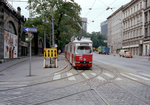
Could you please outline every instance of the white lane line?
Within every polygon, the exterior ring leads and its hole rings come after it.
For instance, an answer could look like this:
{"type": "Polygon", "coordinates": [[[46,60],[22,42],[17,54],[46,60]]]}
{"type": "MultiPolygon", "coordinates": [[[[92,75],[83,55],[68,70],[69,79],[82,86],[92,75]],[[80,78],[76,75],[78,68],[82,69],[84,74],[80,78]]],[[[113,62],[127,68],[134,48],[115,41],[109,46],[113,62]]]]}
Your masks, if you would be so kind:
{"type": "Polygon", "coordinates": [[[96,76],[96,73],[91,73],[91,75],[96,76]]]}
{"type": "Polygon", "coordinates": [[[111,78],[114,78],[114,76],[108,73],[102,73],[105,75],[111,78]]]}
{"type": "Polygon", "coordinates": [[[54,80],[60,79],[61,77],[61,75],[57,73],[55,73],[53,79],[54,80]]]}
{"type": "Polygon", "coordinates": [[[74,76],[71,76],[74,74],[70,73],[67,73],[68,79],[69,80],[76,80],[74,76]],[[70,76],[72,77],[69,77],[70,76]]]}
{"type": "Polygon", "coordinates": [[[141,73],[140,74],[142,75],[150,78],[150,75],[149,74],[141,73]]]}
{"type": "Polygon", "coordinates": [[[119,81],[123,80],[121,78],[116,78],[115,80],[119,81]]]}
{"type": "Polygon", "coordinates": [[[102,81],[106,80],[102,77],[100,76],[99,76],[96,78],[102,81]]]}
{"type": "Polygon", "coordinates": [[[138,80],[134,78],[122,73],[119,73],[122,75],[128,78],[135,80],[138,80]]]}
{"type": "Polygon", "coordinates": [[[89,77],[84,73],[81,74],[87,79],[89,79],[89,77]]]}
{"type": "Polygon", "coordinates": [[[137,77],[138,78],[139,78],[149,81],[150,79],[147,78],[142,76],[130,73],[127,74],[137,77]]]}

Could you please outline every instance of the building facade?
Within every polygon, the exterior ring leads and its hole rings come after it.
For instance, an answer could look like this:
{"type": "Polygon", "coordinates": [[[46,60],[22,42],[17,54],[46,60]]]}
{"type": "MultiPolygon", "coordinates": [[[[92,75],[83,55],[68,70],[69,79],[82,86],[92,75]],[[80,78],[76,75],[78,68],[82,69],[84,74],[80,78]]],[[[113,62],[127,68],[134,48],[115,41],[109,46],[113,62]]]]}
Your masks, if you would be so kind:
{"type": "Polygon", "coordinates": [[[145,27],[145,32],[143,46],[143,55],[147,56],[150,55],[150,0],[145,0],[145,9],[144,13],[145,17],[145,23],[144,21],[145,27]]]}
{"type": "Polygon", "coordinates": [[[0,0],[0,59],[8,59],[17,58],[22,55],[21,54],[22,50],[24,50],[23,47],[27,47],[27,43],[21,40],[25,38],[23,38],[24,24],[26,20],[23,15],[22,17],[21,14],[21,8],[19,7],[18,6],[17,11],[6,1],[8,0],[0,0]]]}
{"type": "Polygon", "coordinates": [[[105,22],[102,22],[100,26],[101,26],[101,34],[103,35],[107,35],[108,33],[108,25],[107,21],[103,21],[105,22]]]}
{"type": "Polygon", "coordinates": [[[132,0],[132,1],[128,3],[128,4],[124,6],[123,11],[123,16],[124,14],[123,21],[123,40],[122,44],[123,46],[122,48],[127,50],[131,52],[132,52],[133,55],[140,55],[140,57],[143,53],[143,46],[144,30],[144,0],[132,0]]]}
{"type": "Polygon", "coordinates": [[[110,49],[111,52],[115,51],[119,51],[122,47],[122,25],[123,15],[122,17],[123,13],[122,12],[123,6],[121,7],[117,10],[110,16],[107,18],[108,26],[108,36],[107,36],[108,38],[107,45],[110,49]]]}

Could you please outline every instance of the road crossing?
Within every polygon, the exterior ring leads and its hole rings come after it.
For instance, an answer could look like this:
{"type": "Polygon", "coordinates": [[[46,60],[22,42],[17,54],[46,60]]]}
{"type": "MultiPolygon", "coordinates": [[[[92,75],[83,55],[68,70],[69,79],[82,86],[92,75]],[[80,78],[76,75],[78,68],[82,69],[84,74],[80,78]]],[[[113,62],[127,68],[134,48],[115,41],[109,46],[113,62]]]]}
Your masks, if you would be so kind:
{"type": "MultiPolygon", "coordinates": [[[[97,79],[101,81],[106,81],[105,76],[108,80],[108,77],[110,79],[114,78],[114,75],[111,73],[109,73],[105,72],[100,75],[97,75],[97,74],[93,72],[89,73],[90,72],[85,72],[80,74],[86,79],[90,79],[91,77],[95,77],[95,79],[97,79]]],[[[121,75],[130,79],[138,81],[136,80],[139,80],[150,81],[150,78],[143,76],[139,74],[138,76],[138,74],[128,73],[120,73],[121,75]]],[[[66,72],[65,76],[66,75],[67,76],[67,80],[72,81],[76,81],[77,79],[75,75],[74,77],[74,74],[70,72],[66,72]]],[[[57,80],[62,78],[64,76],[60,76],[63,74],[55,73],[53,77],[53,80],[57,80]]],[[[119,77],[114,80],[120,81],[124,79],[120,77],[119,77]]]]}

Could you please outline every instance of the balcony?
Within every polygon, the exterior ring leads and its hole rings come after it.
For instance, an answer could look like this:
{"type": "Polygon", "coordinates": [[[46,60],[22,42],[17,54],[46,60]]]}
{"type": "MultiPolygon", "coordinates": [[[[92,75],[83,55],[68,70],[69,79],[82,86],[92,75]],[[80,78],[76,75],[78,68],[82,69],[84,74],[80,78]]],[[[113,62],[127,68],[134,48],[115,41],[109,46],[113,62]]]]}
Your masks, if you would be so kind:
{"type": "Polygon", "coordinates": [[[150,41],[150,36],[145,36],[144,39],[144,41],[150,41]]]}

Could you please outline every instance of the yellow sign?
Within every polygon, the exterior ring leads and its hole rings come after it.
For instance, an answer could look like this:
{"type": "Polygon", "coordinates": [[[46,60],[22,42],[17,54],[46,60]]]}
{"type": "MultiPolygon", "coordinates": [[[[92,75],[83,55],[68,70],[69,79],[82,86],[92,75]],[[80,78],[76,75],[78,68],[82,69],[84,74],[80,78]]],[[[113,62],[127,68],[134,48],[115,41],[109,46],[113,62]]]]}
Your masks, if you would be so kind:
{"type": "Polygon", "coordinates": [[[44,58],[57,58],[57,48],[44,48],[44,58]]]}

